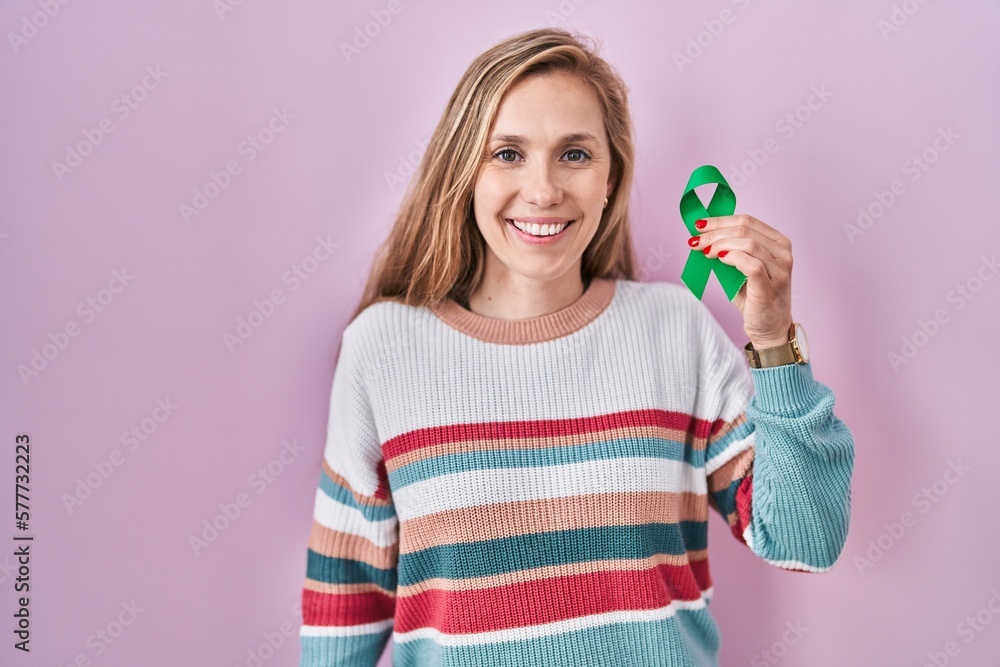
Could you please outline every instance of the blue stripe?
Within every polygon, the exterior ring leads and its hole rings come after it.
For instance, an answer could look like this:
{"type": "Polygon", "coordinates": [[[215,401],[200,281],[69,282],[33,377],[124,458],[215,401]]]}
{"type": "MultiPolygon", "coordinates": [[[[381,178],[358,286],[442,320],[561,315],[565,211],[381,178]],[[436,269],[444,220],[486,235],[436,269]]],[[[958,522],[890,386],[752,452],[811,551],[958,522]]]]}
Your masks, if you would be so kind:
{"type": "Polygon", "coordinates": [[[660,620],[619,622],[530,639],[502,641],[471,646],[440,646],[431,639],[421,639],[393,645],[393,667],[415,667],[429,665],[456,667],[488,665],[492,667],[578,666],[679,667],[683,666],[718,667],[719,631],[716,622],[707,609],[678,610],[675,616],[660,620]]]}
{"type": "Polygon", "coordinates": [[[579,463],[589,461],[639,457],[664,459],[684,462],[696,468],[703,468],[705,451],[695,449],[675,440],[651,437],[624,437],[592,443],[535,449],[489,449],[481,451],[456,453],[423,459],[397,469],[389,474],[392,489],[398,489],[445,473],[506,468],[539,467],[579,463]]]}
{"type": "Polygon", "coordinates": [[[376,665],[391,632],[391,627],[378,633],[345,637],[326,637],[300,636],[300,658],[299,667],[330,667],[330,665],[376,665]]]}
{"type": "Polygon", "coordinates": [[[308,547],[307,552],[307,577],[316,581],[327,583],[348,584],[373,582],[388,591],[394,591],[396,587],[397,575],[395,568],[383,569],[374,567],[366,563],[350,559],[335,558],[320,554],[308,547]]]}
{"type": "Polygon", "coordinates": [[[729,486],[711,494],[711,497],[715,500],[716,509],[722,517],[728,520],[728,515],[737,510],[735,500],[737,491],[744,478],[739,478],[732,481],[729,486]]]}
{"type": "Polygon", "coordinates": [[[394,504],[376,506],[358,503],[351,492],[330,478],[322,469],[319,480],[319,489],[333,500],[346,506],[357,510],[369,521],[380,521],[396,517],[394,504]]]}
{"type": "Polygon", "coordinates": [[[491,540],[442,545],[399,555],[399,585],[409,585],[431,578],[461,579],[506,573],[543,566],[560,565],[606,559],[642,559],[658,554],[683,554],[689,550],[701,550],[707,547],[707,521],[685,521],[679,523],[658,523],[635,526],[609,526],[527,534],[491,540]]]}
{"type": "Polygon", "coordinates": [[[722,453],[729,445],[738,440],[742,440],[751,434],[755,429],[754,424],[748,421],[744,421],[717,440],[709,443],[707,447],[707,456],[705,460],[708,461],[722,453]]]}

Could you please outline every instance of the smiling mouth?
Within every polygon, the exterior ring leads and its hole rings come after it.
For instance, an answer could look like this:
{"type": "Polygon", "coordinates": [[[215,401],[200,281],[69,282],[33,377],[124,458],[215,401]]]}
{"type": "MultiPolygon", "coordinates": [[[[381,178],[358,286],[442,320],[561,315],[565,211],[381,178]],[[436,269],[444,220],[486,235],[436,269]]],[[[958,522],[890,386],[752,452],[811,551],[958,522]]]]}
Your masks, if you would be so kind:
{"type": "Polygon", "coordinates": [[[540,224],[517,223],[512,219],[505,219],[507,223],[522,232],[538,238],[546,238],[550,236],[557,236],[564,232],[567,228],[577,221],[574,219],[562,224],[540,224]]]}

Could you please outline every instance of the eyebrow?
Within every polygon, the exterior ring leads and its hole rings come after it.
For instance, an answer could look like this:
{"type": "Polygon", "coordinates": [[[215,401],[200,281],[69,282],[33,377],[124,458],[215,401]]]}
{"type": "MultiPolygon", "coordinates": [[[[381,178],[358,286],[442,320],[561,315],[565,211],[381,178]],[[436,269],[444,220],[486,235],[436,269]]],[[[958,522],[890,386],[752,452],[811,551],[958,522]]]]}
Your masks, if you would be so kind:
{"type": "MultiPolygon", "coordinates": [[[[490,143],[499,142],[519,144],[526,145],[532,143],[524,137],[519,135],[513,135],[503,134],[501,135],[495,135],[490,139],[490,143]]],[[[585,132],[577,132],[562,136],[561,143],[567,143],[581,141],[593,141],[597,142],[598,138],[593,134],[585,132]]]]}

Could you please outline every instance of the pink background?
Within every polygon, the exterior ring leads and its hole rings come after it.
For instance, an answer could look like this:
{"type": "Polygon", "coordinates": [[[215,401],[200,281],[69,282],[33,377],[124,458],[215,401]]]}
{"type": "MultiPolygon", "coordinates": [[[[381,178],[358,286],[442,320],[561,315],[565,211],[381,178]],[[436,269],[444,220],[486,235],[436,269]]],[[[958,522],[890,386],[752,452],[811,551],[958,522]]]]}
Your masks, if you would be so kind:
{"type": "MultiPolygon", "coordinates": [[[[297,665],[300,595],[336,345],[401,196],[409,161],[416,161],[462,71],[482,49],[516,32],[553,23],[598,34],[629,85],[638,139],[633,221],[642,280],[677,282],[689,249],[676,204],[693,167],[718,164],[733,184],[740,207],[791,237],[795,253],[793,317],[807,326],[816,377],[837,392],[836,412],[854,431],[857,451],[851,530],[842,560],[831,574],[803,576],[770,567],[736,542],[717,515],[709,523],[723,665],[985,665],[1000,652],[1000,576],[994,491],[999,458],[996,431],[1000,281],[987,261],[1000,250],[996,216],[1000,5],[993,1],[804,3],[789,0],[683,3],[580,1],[474,3],[400,1],[401,10],[349,62],[341,50],[388,2],[243,2],[220,16],[211,2],[11,2],[3,3],[0,236],[2,433],[0,564],[0,664],[68,666],[82,654],[93,665],[235,665],[297,665]],[[31,654],[14,651],[14,438],[31,435],[31,654]],[[223,337],[276,289],[285,297],[249,338],[230,352],[223,337]],[[240,170],[188,224],[178,210],[232,160],[240,170]],[[250,504],[197,555],[188,541],[241,495],[250,504]],[[68,174],[52,168],[104,120],[113,127],[68,174]],[[64,499],[103,462],[113,470],[89,496],[68,509],[64,499]],[[291,115],[253,158],[240,144],[269,126],[275,108],[291,115]],[[284,279],[317,249],[319,237],[337,246],[299,282],[284,279]],[[856,223],[860,206],[881,214],[851,239],[843,226],[856,223]],[[24,381],[18,371],[45,348],[46,367],[24,381]],[[912,357],[893,368],[889,353],[902,354],[906,337],[912,357]],[[176,405],[160,424],[157,400],[176,405]],[[673,55],[690,48],[694,58],[679,67],[673,55]],[[143,441],[121,438],[145,424],[143,441]],[[69,322],[78,334],[54,343],[69,322]],[[925,172],[910,160],[926,152],[925,172]],[[971,300],[951,291],[967,283],[971,300]]],[[[704,299],[737,344],[745,342],[740,314],[713,280],[704,299]]]]}

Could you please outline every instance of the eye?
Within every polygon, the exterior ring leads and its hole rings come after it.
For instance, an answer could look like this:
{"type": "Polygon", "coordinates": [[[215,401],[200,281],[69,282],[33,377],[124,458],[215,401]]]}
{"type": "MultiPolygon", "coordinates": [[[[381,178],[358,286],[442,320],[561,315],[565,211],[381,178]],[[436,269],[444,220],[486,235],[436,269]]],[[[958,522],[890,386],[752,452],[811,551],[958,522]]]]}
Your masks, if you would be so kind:
{"type": "MultiPolygon", "coordinates": [[[[517,156],[521,155],[517,151],[510,147],[505,147],[498,150],[492,154],[493,158],[498,160],[503,163],[512,163],[516,161],[516,158],[506,159],[500,156],[509,155],[517,156]]],[[[575,163],[581,163],[591,159],[591,155],[583,149],[578,148],[574,148],[566,151],[563,155],[577,154],[579,159],[569,159],[568,162],[575,163]]]]}
{"type": "Polygon", "coordinates": [[[509,147],[505,147],[500,149],[492,154],[494,158],[498,159],[502,162],[512,162],[515,160],[509,160],[501,159],[500,156],[506,154],[511,154],[518,155],[517,151],[509,147]]]}

